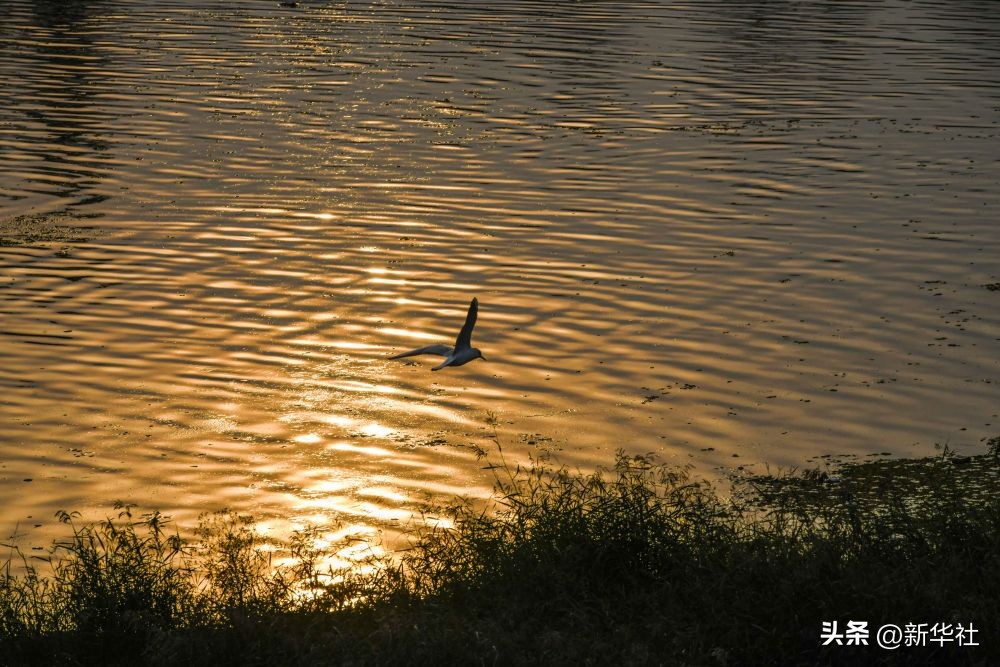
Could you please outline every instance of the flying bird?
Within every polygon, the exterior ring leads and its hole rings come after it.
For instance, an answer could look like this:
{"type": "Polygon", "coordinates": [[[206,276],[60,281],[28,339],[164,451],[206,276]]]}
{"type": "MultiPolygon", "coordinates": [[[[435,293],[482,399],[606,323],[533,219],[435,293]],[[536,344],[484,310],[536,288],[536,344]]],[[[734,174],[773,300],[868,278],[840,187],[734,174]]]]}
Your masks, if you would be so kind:
{"type": "Polygon", "coordinates": [[[480,350],[471,346],[471,340],[472,332],[476,322],[478,310],[478,298],[472,298],[465,322],[456,339],[454,347],[442,344],[430,345],[412,350],[390,357],[390,359],[397,359],[426,354],[432,354],[446,357],[445,361],[431,370],[436,371],[449,366],[460,366],[479,358],[486,360],[480,350]]]}

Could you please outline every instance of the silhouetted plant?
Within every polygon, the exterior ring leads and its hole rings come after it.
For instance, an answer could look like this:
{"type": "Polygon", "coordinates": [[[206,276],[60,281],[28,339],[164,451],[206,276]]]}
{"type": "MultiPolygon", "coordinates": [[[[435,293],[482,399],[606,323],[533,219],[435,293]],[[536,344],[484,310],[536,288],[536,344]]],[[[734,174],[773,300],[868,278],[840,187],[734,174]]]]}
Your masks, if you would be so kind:
{"type": "Polygon", "coordinates": [[[97,525],[76,526],[72,514],[60,514],[73,536],[55,545],[47,560],[28,559],[14,548],[0,576],[0,658],[7,664],[464,664],[468,663],[527,664],[996,664],[1000,655],[995,627],[1000,626],[1000,504],[993,451],[982,457],[871,461],[798,474],[742,476],[725,495],[677,467],[619,453],[611,470],[577,473],[540,458],[526,467],[507,465],[498,441],[494,497],[487,503],[458,499],[415,535],[411,547],[390,559],[373,552],[362,568],[339,572],[323,566],[330,551],[317,548],[316,529],[299,530],[291,540],[292,565],[275,566],[269,546],[249,518],[228,512],[204,517],[192,543],[183,541],[157,512],[136,517],[129,506],[97,525]],[[980,647],[905,647],[893,652],[869,647],[820,647],[820,622],[851,617],[872,622],[976,623],[980,647]]]}

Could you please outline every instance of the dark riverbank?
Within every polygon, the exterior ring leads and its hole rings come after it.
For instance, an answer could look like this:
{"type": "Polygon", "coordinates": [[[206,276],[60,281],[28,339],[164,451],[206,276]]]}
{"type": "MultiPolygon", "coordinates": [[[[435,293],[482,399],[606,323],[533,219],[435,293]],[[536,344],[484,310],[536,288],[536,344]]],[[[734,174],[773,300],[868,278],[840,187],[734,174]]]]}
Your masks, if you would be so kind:
{"type": "Polygon", "coordinates": [[[869,664],[927,665],[1000,663],[1000,501],[996,439],[983,457],[871,461],[781,477],[743,478],[726,497],[680,470],[639,458],[618,457],[614,469],[592,477],[544,467],[518,472],[498,467],[497,493],[490,513],[459,502],[449,510],[456,528],[425,531],[402,558],[342,579],[325,579],[307,534],[292,546],[303,563],[297,568],[272,569],[251,522],[233,515],[208,517],[193,544],[171,535],[158,515],[136,519],[127,512],[105,524],[76,528],[74,538],[54,552],[52,573],[37,572],[0,578],[0,654],[4,664],[299,665],[330,664],[664,664],[668,665],[869,664]],[[926,623],[927,635],[911,634],[922,646],[881,649],[875,638],[880,626],[926,623]],[[833,620],[842,634],[849,621],[867,621],[868,646],[822,645],[823,623],[833,620]]]}

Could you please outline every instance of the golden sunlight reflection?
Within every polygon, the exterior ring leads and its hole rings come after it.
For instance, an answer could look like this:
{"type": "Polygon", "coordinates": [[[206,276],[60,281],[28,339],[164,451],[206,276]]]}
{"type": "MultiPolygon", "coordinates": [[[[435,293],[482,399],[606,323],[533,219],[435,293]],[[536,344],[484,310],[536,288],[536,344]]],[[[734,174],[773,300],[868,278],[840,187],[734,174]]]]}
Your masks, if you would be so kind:
{"type": "MultiPolygon", "coordinates": [[[[363,445],[347,442],[337,442],[329,445],[328,449],[335,451],[365,454],[369,456],[386,458],[395,456],[395,451],[389,448],[372,445],[363,445]]],[[[400,465],[403,461],[397,461],[400,465]]]]}
{"type": "Polygon", "coordinates": [[[395,430],[390,427],[375,423],[371,423],[365,425],[360,428],[360,433],[366,436],[376,438],[386,438],[394,434],[395,430]]]}
{"type": "Polygon", "coordinates": [[[399,545],[419,522],[448,525],[437,508],[460,497],[480,503],[490,494],[499,457],[514,468],[546,456],[581,471],[611,463],[615,450],[652,454],[717,479],[740,467],[814,466],[823,454],[929,455],[940,445],[976,453],[1000,426],[1000,228],[987,212],[1000,210],[995,83],[998,29],[962,3],[921,2],[898,16],[849,3],[835,13],[773,2],[774,24],[714,3],[622,3],[613,13],[600,3],[491,3],[455,3],[300,3],[301,22],[256,1],[207,12],[195,2],[136,2],[136,11],[108,13],[117,3],[77,3],[79,17],[53,28],[28,0],[8,0],[0,56],[6,103],[0,112],[0,519],[26,552],[61,535],[56,510],[79,510],[87,520],[111,514],[116,500],[162,511],[189,529],[202,513],[226,509],[254,515],[275,546],[298,530],[314,527],[342,565],[399,545]],[[389,357],[428,344],[454,345],[473,296],[480,305],[471,342],[486,358],[432,372],[441,356],[389,357]],[[889,49],[876,36],[887,21],[909,36],[889,49]],[[790,20],[813,36],[789,43],[790,20]]]}

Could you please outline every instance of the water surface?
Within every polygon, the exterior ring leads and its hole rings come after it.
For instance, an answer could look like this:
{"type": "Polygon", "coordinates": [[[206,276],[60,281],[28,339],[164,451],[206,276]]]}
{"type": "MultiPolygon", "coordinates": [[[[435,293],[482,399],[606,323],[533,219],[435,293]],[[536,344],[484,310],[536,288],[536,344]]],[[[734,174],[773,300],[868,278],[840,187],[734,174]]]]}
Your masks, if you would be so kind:
{"type": "Polygon", "coordinates": [[[229,506],[283,526],[311,522],[366,534],[404,524],[425,499],[487,492],[490,481],[470,446],[489,445],[488,414],[496,415],[505,454],[516,462],[547,448],[574,467],[609,463],[612,451],[652,452],[712,475],[721,465],[803,465],[822,453],[928,455],[937,444],[978,454],[981,439],[1000,433],[1000,279],[1000,166],[995,158],[1000,117],[1000,23],[993,2],[558,2],[312,1],[285,8],[274,2],[5,0],[0,6],[0,521],[25,545],[46,544],[56,508],[102,517],[118,499],[191,521],[200,512],[229,506]],[[386,361],[393,352],[454,338],[472,295],[482,302],[474,341],[490,360],[432,374],[432,360],[386,361]]]}

